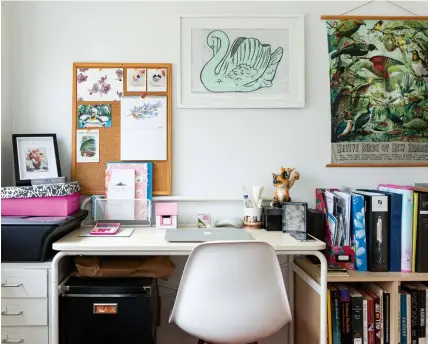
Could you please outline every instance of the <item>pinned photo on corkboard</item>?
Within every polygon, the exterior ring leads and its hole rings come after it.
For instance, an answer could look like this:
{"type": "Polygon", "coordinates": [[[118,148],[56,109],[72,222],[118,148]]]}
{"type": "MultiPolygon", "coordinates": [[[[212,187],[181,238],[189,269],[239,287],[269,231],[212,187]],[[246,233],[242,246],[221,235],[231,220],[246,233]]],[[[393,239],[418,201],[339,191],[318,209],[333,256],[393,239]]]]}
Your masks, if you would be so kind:
{"type": "Polygon", "coordinates": [[[77,133],[77,152],[76,154],[78,163],[82,163],[99,162],[99,130],[97,129],[95,130],[79,130],[75,133],[77,133]]]}
{"type": "Polygon", "coordinates": [[[112,110],[110,104],[96,104],[92,105],[78,105],[78,129],[87,128],[110,128],[112,125],[112,110]]]}
{"type": "Polygon", "coordinates": [[[121,99],[123,95],[123,68],[77,68],[77,101],[117,101],[121,99]]]}
{"type": "Polygon", "coordinates": [[[127,68],[126,71],[126,75],[125,94],[128,92],[144,92],[147,90],[146,83],[147,77],[146,79],[147,70],[144,68],[127,68]]]}
{"type": "Polygon", "coordinates": [[[148,77],[147,90],[150,92],[166,92],[167,90],[167,70],[165,69],[148,69],[148,73],[147,71],[148,77]]]}

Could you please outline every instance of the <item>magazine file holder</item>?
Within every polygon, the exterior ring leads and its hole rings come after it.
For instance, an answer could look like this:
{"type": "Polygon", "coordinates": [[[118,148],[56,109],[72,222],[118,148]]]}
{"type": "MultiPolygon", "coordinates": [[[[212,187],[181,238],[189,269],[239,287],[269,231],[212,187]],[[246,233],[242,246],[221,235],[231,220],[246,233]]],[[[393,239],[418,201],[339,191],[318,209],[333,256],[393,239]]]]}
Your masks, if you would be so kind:
{"type": "Polygon", "coordinates": [[[123,225],[130,225],[151,226],[152,222],[152,204],[151,200],[145,199],[95,199],[94,210],[94,219],[96,223],[101,222],[119,222],[123,225]]]}

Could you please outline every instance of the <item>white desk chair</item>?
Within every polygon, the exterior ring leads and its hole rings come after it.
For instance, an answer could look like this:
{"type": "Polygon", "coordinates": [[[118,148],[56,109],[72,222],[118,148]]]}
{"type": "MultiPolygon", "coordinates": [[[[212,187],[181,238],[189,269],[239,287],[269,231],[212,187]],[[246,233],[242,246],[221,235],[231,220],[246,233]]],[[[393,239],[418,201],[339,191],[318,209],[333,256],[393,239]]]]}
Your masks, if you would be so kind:
{"type": "Polygon", "coordinates": [[[291,320],[291,314],[282,275],[276,254],[272,246],[264,242],[254,241],[228,241],[226,242],[209,242],[198,245],[190,254],[183,273],[176,299],[170,318],[170,322],[176,323],[182,330],[200,339],[198,343],[233,344],[243,344],[254,343],[278,331],[291,320]]]}

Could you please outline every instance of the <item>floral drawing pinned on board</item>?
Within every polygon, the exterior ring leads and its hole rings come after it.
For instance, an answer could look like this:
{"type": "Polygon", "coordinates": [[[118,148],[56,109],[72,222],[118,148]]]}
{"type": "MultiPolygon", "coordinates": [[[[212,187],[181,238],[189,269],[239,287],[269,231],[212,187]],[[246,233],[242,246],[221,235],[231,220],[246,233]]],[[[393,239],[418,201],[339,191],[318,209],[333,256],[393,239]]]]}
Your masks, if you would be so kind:
{"type": "Polygon", "coordinates": [[[92,128],[99,127],[110,128],[112,124],[111,108],[111,104],[102,104],[98,105],[97,104],[93,105],[78,105],[78,128],[92,128]]]}
{"type": "Polygon", "coordinates": [[[138,120],[142,120],[149,119],[156,117],[159,115],[159,111],[162,107],[163,106],[163,102],[159,100],[160,101],[154,102],[156,103],[147,102],[142,105],[134,105],[132,109],[129,109],[129,115],[138,120]]]}
{"type": "Polygon", "coordinates": [[[116,76],[116,80],[121,81],[122,81],[123,77],[123,70],[121,69],[117,69],[115,72],[116,76]]]}
{"type": "Polygon", "coordinates": [[[87,81],[88,77],[86,74],[86,77],[83,73],[79,73],[77,77],[77,81],[79,84],[87,81]]]}
{"type": "Polygon", "coordinates": [[[28,149],[26,153],[26,171],[28,172],[32,172],[36,171],[41,172],[47,172],[49,171],[47,155],[47,149],[44,147],[39,147],[32,149],[28,149]]]}
{"type": "Polygon", "coordinates": [[[96,69],[92,68],[88,69],[84,68],[78,68],[76,79],[77,83],[77,99],[80,101],[111,101],[120,100],[123,94],[123,69],[117,68],[112,68],[96,69]]]}

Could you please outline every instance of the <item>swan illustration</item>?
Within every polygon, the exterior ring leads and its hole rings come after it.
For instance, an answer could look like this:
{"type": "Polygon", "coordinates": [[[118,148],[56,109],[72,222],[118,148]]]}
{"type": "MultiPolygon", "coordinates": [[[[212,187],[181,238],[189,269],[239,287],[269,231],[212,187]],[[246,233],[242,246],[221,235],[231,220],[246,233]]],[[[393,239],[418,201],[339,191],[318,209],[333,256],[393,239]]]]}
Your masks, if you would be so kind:
{"type": "Polygon", "coordinates": [[[206,63],[201,72],[200,77],[202,83],[207,90],[213,92],[251,92],[263,88],[272,86],[272,82],[275,76],[278,65],[282,58],[283,54],[283,47],[278,47],[272,54],[270,44],[262,44],[257,38],[252,38],[240,37],[236,38],[229,51],[229,38],[226,33],[220,30],[214,30],[207,37],[207,43],[213,52],[213,57],[206,63]]]}

